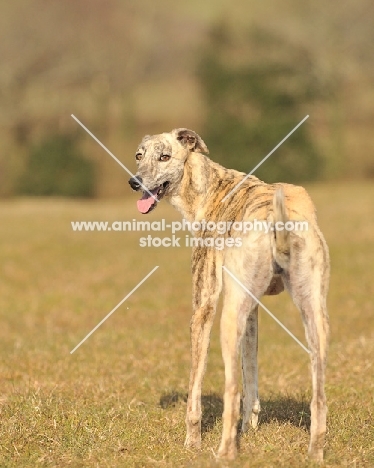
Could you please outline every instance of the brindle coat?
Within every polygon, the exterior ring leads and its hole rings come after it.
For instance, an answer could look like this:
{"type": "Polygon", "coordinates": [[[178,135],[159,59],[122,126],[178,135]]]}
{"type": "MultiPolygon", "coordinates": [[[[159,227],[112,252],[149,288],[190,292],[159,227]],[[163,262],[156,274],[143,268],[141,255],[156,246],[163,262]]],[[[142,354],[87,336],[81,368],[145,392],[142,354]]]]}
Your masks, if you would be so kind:
{"type": "MultiPolygon", "coordinates": [[[[201,444],[201,387],[206,364],[211,329],[220,292],[224,289],[224,302],[221,320],[221,342],[225,371],[225,384],[222,440],[218,452],[219,457],[233,459],[237,451],[236,439],[240,408],[239,383],[237,361],[241,353],[243,385],[243,408],[242,431],[246,431],[249,425],[257,426],[260,407],[257,384],[258,380],[257,356],[258,338],[258,305],[229,275],[223,273],[223,265],[230,271],[258,298],[266,294],[278,294],[286,287],[301,313],[311,357],[313,395],[311,405],[311,421],[309,454],[314,460],[322,461],[327,411],[324,387],[327,345],[329,329],[326,301],[329,277],[329,257],[327,245],[317,224],[315,208],[304,188],[287,184],[267,184],[251,175],[225,202],[220,201],[245,177],[243,173],[223,167],[203,155],[209,151],[201,137],[189,129],[176,129],[169,133],[144,137],[136,153],[138,169],[135,179],[130,180],[131,186],[138,191],[141,187],[166,198],[189,221],[245,221],[257,219],[274,221],[307,220],[309,231],[268,231],[252,231],[245,234],[232,232],[227,235],[242,237],[242,247],[232,247],[221,250],[210,247],[195,246],[192,255],[193,290],[193,315],[191,321],[191,367],[186,421],[187,429],[185,446],[199,448],[201,444]]],[[[212,236],[211,232],[199,232],[198,236],[212,236]]]]}

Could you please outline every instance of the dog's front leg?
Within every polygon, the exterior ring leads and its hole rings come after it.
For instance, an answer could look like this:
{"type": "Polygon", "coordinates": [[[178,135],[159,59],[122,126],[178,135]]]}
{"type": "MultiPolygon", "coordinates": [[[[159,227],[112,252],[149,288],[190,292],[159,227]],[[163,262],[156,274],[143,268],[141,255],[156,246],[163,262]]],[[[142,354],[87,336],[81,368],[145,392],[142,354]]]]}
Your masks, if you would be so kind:
{"type": "Polygon", "coordinates": [[[201,442],[201,419],[202,415],[201,404],[201,392],[202,382],[206,367],[207,358],[207,354],[209,346],[210,334],[216,310],[216,306],[222,285],[222,263],[219,253],[213,249],[196,248],[193,252],[192,259],[193,285],[193,306],[194,310],[190,328],[191,336],[191,369],[190,374],[186,421],[187,431],[185,446],[189,447],[200,448],[201,442]]]}
{"type": "MultiPolygon", "coordinates": [[[[245,332],[242,339],[242,365],[243,387],[243,409],[242,432],[247,432],[250,422],[253,428],[257,427],[260,408],[260,403],[258,393],[258,365],[257,361],[258,345],[258,306],[255,306],[247,318],[245,332]]],[[[251,301],[247,299],[244,303],[244,307],[248,310],[251,301]]]]}

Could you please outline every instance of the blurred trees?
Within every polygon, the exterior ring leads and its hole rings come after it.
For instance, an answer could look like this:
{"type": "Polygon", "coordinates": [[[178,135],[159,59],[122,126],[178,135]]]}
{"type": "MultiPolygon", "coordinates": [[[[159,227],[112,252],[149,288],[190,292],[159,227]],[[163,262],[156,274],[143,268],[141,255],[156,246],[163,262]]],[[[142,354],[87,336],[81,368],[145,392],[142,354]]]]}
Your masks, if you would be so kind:
{"type": "MultiPolygon", "coordinates": [[[[246,0],[214,0],[181,2],[141,0],[135,2],[111,0],[65,0],[61,2],[49,2],[45,0],[15,0],[0,4],[0,196],[13,195],[36,147],[42,147],[52,135],[71,138],[78,126],[69,115],[74,112],[123,162],[133,169],[133,149],[145,133],[155,133],[179,127],[190,127],[201,133],[210,148],[212,160],[218,158],[223,164],[248,171],[276,145],[307,113],[310,117],[256,174],[266,180],[304,180],[312,178],[373,177],[374,119],[374,57],[372,53],[374,4],[371,0],[345,0],[338,5],[320,0],[298,0],[250,2],[246,0]],[[213,27],[221,17],[224,27],[213,27]]],[[[126,194],[125,175],[89,137],[85,137],[74,143],[78,152],[98,166],[96,192],[100,197],[126,194]]]]}
{"type": "MultiPolygon", "coordinates": [[[[225,166],[229,165],[247,173],[256,166],[305,116],[306,104],[322,95],[321,90],[311,71],[312,65],[308,51],[294,46],[264,30],[253,30],[247,33],[247,40],[241,53],[245,58],[236,63],[233,56],[238,48],[225,24],[220,24],[212,30],[210,43],[202,57],[198,75],[200,79],[207,105],[207,112],[204,136],[217,160],[225,166]],[[274,57],[274,49],[277,53],[274,57]]],[[[279,148],[269,161],[258,169],[255,175],[268,182],[282,181],[297,182],[316,179],[323,171],[323,161],[312,139],[306,122],[279,148]]]]}
{"type": "MultiPolygon", "coordinates": [[[[77,131],[77,124],[69,115],[74,113],[121,158],[132,160],[133,149],[144,131],[162,130],[169,109],[179,107],[164,102],[151,87],[169,89],[168,84],[164,85],[164,80],[177,80],[194,57],[192,46],[202,39],[198,33],[199,24],[179,15],[177,10],[167,15],[166,8],[146,1],[132,2],[119,2],[115,0],[65,0],[61,2],[48,2],[44,0],[15,0],[1,4],[0,11],[0,125],[2,136],[0,140],[0,195],[12,195],[25,183],[18,180],[29,167],[29,159],[35,161],[35,146],[42,147],[56,136],[69,137],[77,131]],[[148,98],[142,98],[145,90],[148,98]]],[[[98,168],[96,193],[114,195],[126,193],[123,171],[87,136],[76,145],[98,168]]],[[[53,163],[43,157],[37,161],[48,165],[48,171],[53,163]]],[[[65,149],[72,150],[72,144],[65,149]]],[[[83,136],[85,130],[79,129],[83,136]]]]}
{"type": "Polygon", "coordinates": [[[58,134],[56,135],[50,135],[39,144],[31,148],[26,163],[25,169],[19,180],[17,190],[20,194],[36,196],[52,196],[92,197],[95,193],[95,170],[93,161],[87,160],[80,152],[77,145],[77,138],[70,134],[66,135],[58,134]]]}

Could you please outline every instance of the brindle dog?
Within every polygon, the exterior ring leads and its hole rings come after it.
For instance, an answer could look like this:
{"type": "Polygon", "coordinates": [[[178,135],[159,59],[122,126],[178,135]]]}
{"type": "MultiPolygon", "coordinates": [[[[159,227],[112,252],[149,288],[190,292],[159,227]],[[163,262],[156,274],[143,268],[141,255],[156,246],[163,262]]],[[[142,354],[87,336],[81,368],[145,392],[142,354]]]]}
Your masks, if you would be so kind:
{"type": "MultiPolygon", "coordinates": [[[[218,457],[233,459],[237,452],[236,439],[240,408],[240,398],[237,360],[241,353],[243,385],[243,408],[242,431],[246,431],[249,425],[257,426],[260,407],[257,384],[258,380],[257,356],[258,340],[258,304],[227,274],[223,274],[223,265],[257,298],[267,294],[278,294],[286,288],[301,313],[311,357],[313,395],[311,405],[311,422],[309,452],[311,458],[322,462],[327,410],[324,386],[329,327],[326,300],[329,278],[329,257],[327,245],[317,223],[315,208],[308,194],[302,187],[280,183],[269,185],[250,175],[223,203],[224,197],[245,177],[243,173],[222,167],[207,157],[208,149],[201,137],[191,130],[180,128],[167,133],[144,137],[136,151],[137,175],[128,182],[134,190],[143,190],[142,198],[138,202],[138,210],[143,213],[149,213],[163,197],[167,199],[189,222],[200,221],[228,222],[262,220],[284,223],[288,220],[308,221],[308,231],[271,230],[267,232],[253,230],[247,233],[227,232],[226,237],[241,237],[241,247],[226,247],[221,250],[197,242],[192,254],[193,290],[193,315],[191,321],[191,367],[186,421],[187,427],[185,446],[199,448],[201,444],[201,387],[206,364],[211,329],[220,292],[224,289],[224,302],[221,320],[221,342],[225,371],[223,430],[218,457]]],[[[203,238],[219,235],[201,231],[194,235],[203,238]]]]}

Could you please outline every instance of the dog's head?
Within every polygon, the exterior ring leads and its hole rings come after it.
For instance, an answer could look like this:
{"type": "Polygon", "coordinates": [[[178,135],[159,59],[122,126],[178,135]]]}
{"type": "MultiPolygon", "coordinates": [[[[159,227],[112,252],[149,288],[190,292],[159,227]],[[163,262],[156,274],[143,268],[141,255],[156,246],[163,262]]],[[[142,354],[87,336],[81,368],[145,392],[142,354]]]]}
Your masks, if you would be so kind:
{"type": "Polygon", "coordinates": [[[137,191],[142,190],[143,194],[141,199],[137,201],[137,206],[140,212],[144,214],[148,213],[156,207],[158,201],[165,196],[171,195],[178,186],[183,176],[185,161],[192,152],[209,153],[208,149],[201,137],[193,131],[185,128],[173,129],[170,133],[165,133],[151,136],[147,135],[142,140],[136,151],[135,157],[138,168],[136,176],[130,179],[129,183],[132,189],[137,191]]]}

